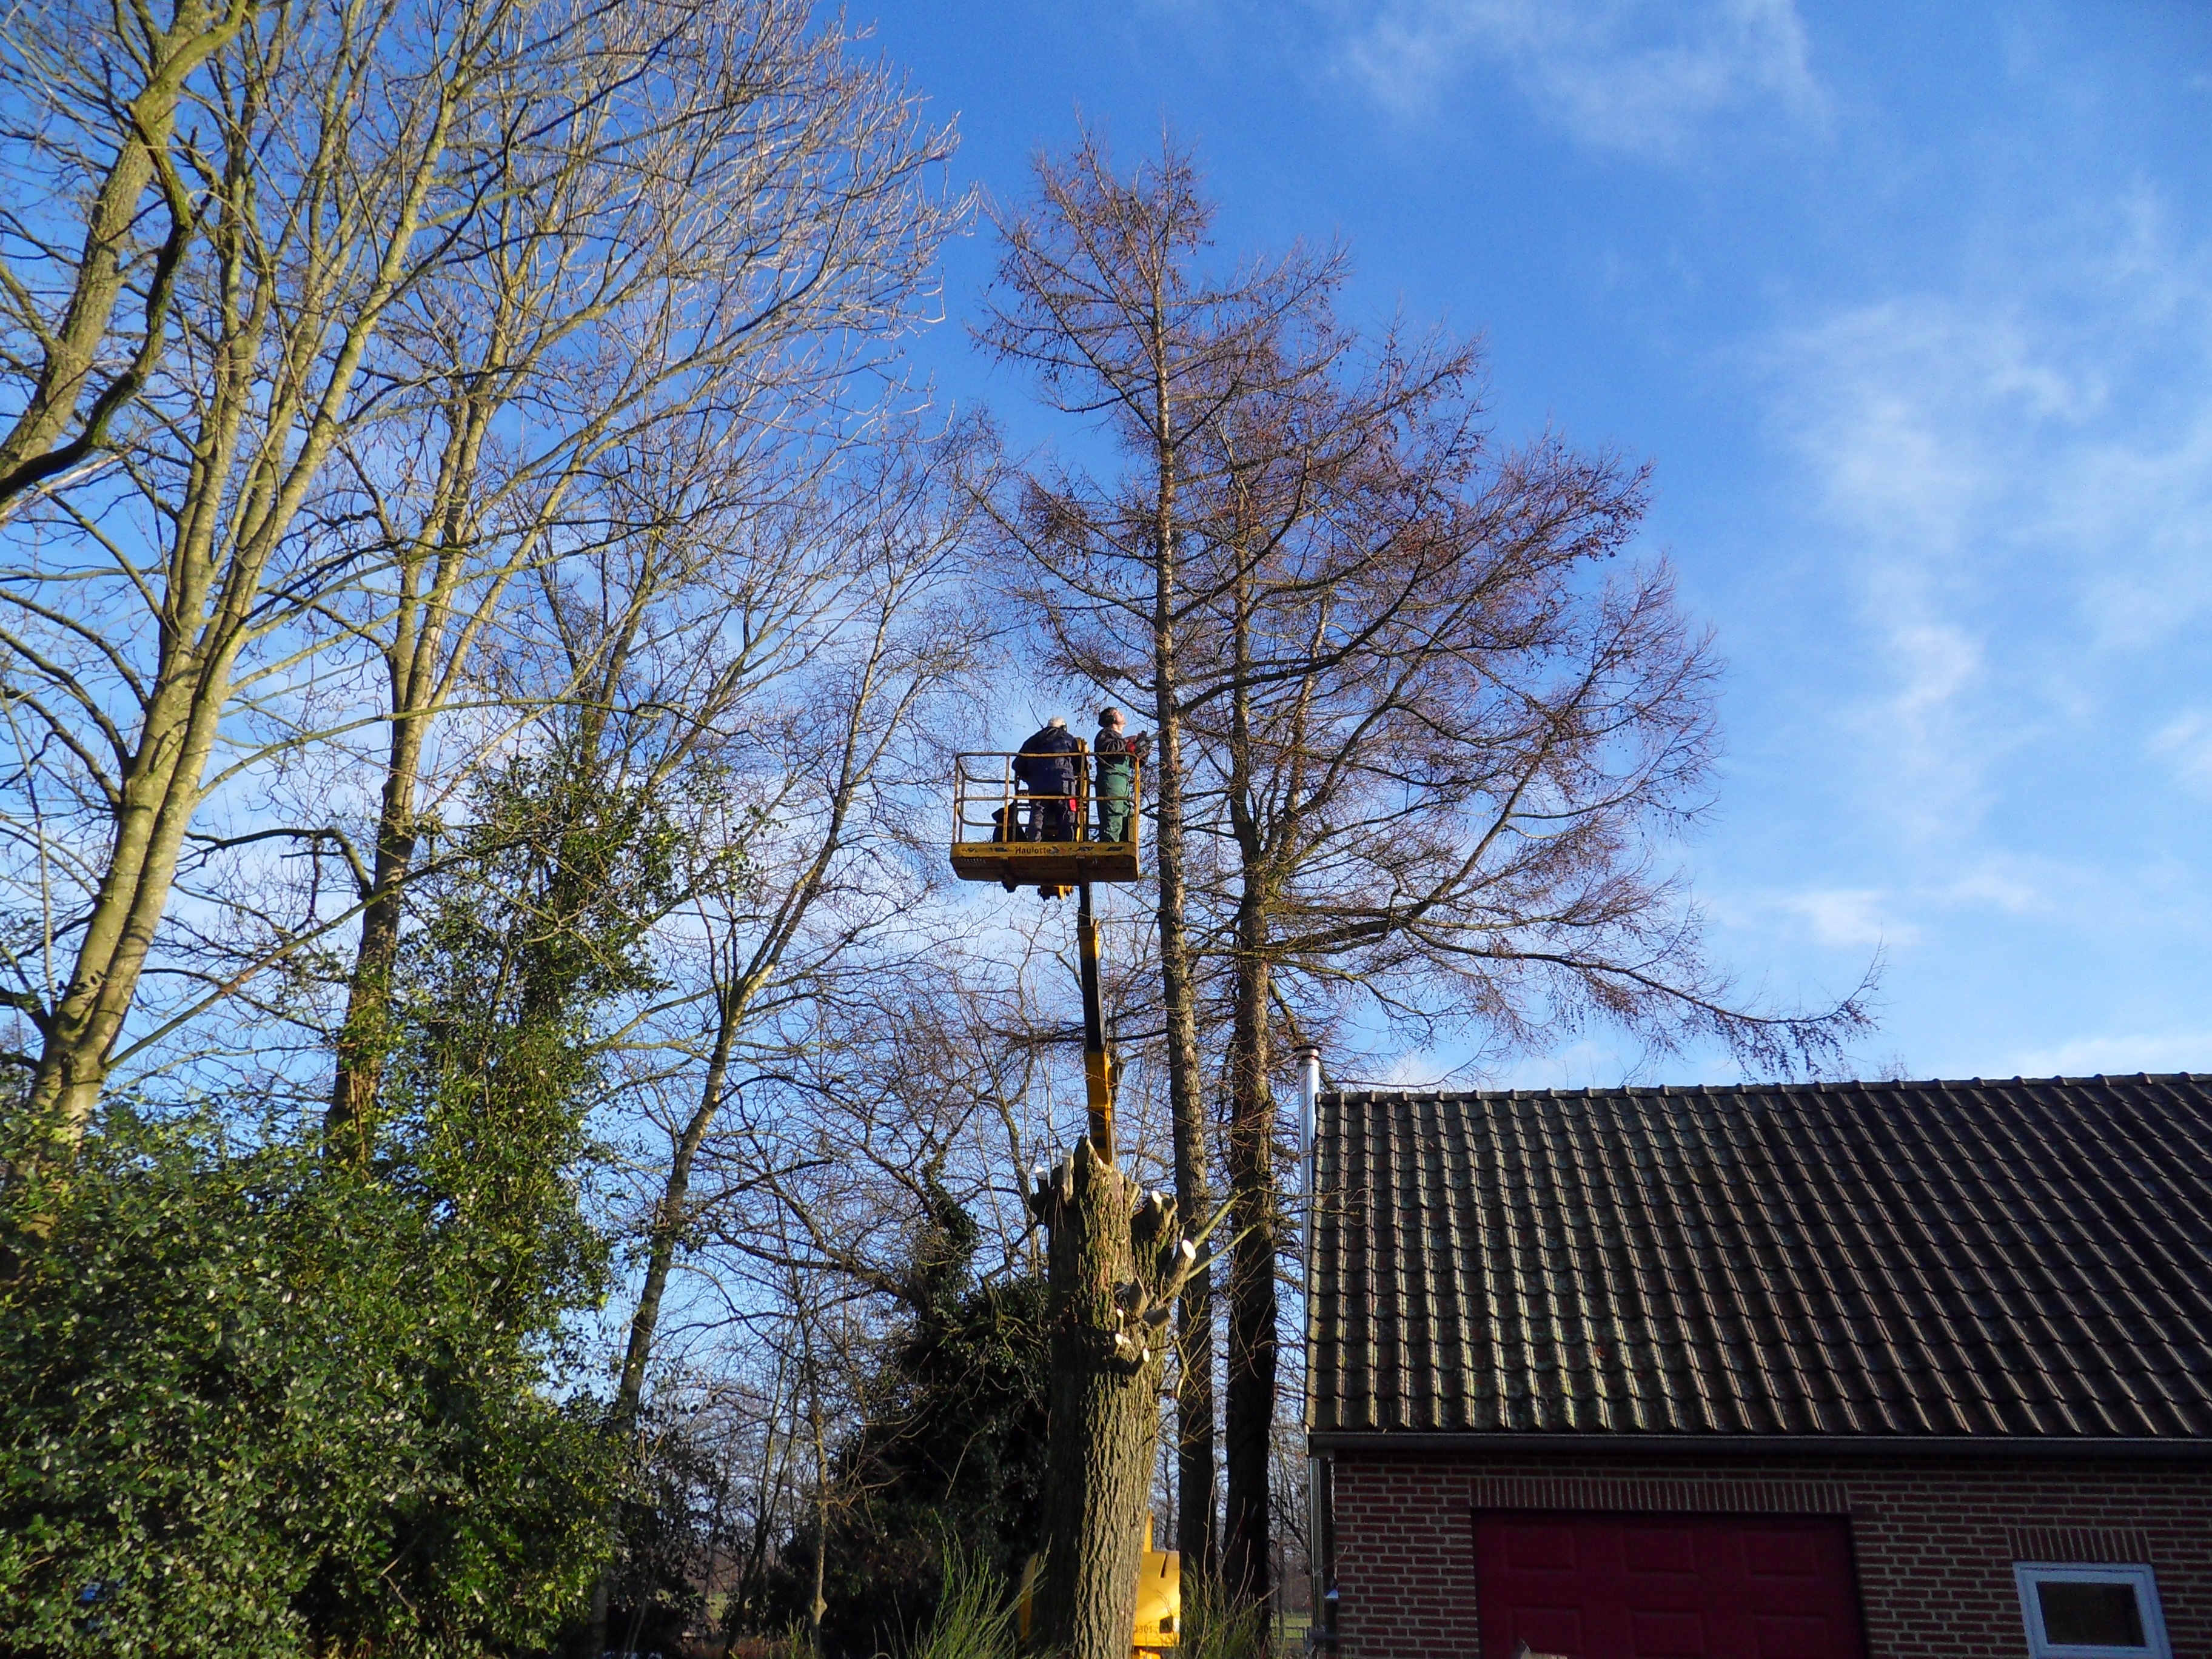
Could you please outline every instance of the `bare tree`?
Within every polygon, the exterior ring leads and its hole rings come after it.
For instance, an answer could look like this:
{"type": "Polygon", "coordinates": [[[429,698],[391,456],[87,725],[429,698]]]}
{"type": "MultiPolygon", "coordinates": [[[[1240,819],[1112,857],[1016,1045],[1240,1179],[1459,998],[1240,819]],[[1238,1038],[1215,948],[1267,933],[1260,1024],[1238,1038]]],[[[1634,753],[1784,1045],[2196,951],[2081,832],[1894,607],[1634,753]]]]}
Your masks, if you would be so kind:
{"type": "MultiPolygon", "coordinates": [[[[454,698],[481,704],[489,684],[469,665],[488,635],[536,628],[537,587],[514,579],[645,530],[641,507],[675,532],[702,503],[635,489],[641,449],[713,456],[719,507],[772,494],[770,455],[836,423],[826,405],[878,343],[912,318],[934,243],[959,210],[931,198],[925,171],[946,149],[898,84],[794,0],[415,0],[363,14],[329,4],[179,18],[157,50],[137,13],[103,14],[72,37],[58,6],[31,10],[88,64],[143,63],[177,103],[161,148],[139,131],[143,103],[100,102],[89,70],[46,86],[84,131],[108,131],[118,191],[142,161],[161,180],[173,221],[187,185],[191,234],[155,261],[144,351],[150,377],[110,465],[49,479],[10,526],[17,557],[0,573],[0,639],[17,757],[9,823],[20,924],[10,930],[11,1002],[35,1032],[31,1097],[63,1146],[75,1139],[118,1053],[136,1056],[358,914],[362,929],[334,1117],[373,1097],[404,884],[426,805],[501,730],[478,718],[438,779],[422,776],[428,734],[454,698]],[[120,1051],[182,872],[228,858],[248,944],[155,969],[185,988],[120,1051]],[[343,790],[303,819],[283,805],[297,756],[386,737],[367,855],[345,827],[343,790]],[[356,901],[287,924],[263,906],[272,841],[343,853],[356,901]],[[364,703],[344,692],[368,651],[385,692],[364,703]],[[195,828],[226,792],[233,834],[195,828]]],[[[147,258],[94,224],[78,266],[147,258]]],[[[225,901],[211,877],[192,896],[200,909],[225,901]]]]}
{"type": "MultiPolygon", "coordinates": [[[[688,1204],[687,1247],[676,1259],[690,1284],[668,1301],[662,1319],[696,1334],[734,1284],[842,1285],[889,1335],[942,1314],[942,1218],[954,1210],[982,1230],[979,1277],[986,1283],[1034,1279],[1048,1267],[1031,1209],[1055,1122],[1080,1119],[1079,1022],[1067,1006],[1076,974],[1055,952],[1063,928],[1024,919],[962,949],[955,918],[928,900],[857,953],[865,973],[816,974],[779,994],[734,1058],[732,1087],[701,1147],[688,1204]]],[[[1079,1622],[1085,1651],[1125,1650],[1140,1517],[1152,1493],[1151,1467],[1174,1284],[1194,1258],[1176,1249],[1172,1203],[1092,1157],[1090,1169],[1103,1234],[1062,1213],[1051,1218],[1084,1285],[1151,1285],[1146,1300],[1117,1295],[1105,1313],[1058,1267],[1052,1280],[1067,1297],[1045,1324],[1057,1334],[1046,1528],[1040,1620],[1079,1622]]],[[[872,1502],[867,1471],[928,1425],[903,1419],[899,1399],[871,1396],[847,1429],[836,1475],[848,1526],[859,1524],[872,1502]]],[[[1166,1168],[1164,1127],[1139,1115],[1132,1123],[1138,1168],[1156,1181],[1166,1168]]]]}
{"type": "Polygon", "coordinates": [[[1334,364],[1330,374],[1277,376],[1281,392],[1226,403],[1214,416],[1213,515],[1204,526],[1224,571],[1202,659],[1188,664],[1186,714],[1204,781],[1193,788],[1223,855],[1206,896],[1212,957],[1225,969],[1227,1143],[1237,1237],[1229,1285],[1225,1581],[1242,1595],[1267,1594],[1278,1333],[1277,1261],[1286,1241],[1274,1171],[1276,1035],[1358,1004],[1425,1045],[1443,1030],[1479,1031],[1496,1050],[1537,1048],[1596,1018],[1667,1048],[1694,1036],[1726,1043],[1748,1069],[1793,1071],[1821,1063],[1867,1021],[1857,997],[1813,1015],[1745,1006],[1705,957],[1686,892],[1659,868],[1659,848],[1707,799],[1716,668],[1708,643],[1680,616],[1663,565],[1598,574],[1633,535],[1644,508],[1643,472],[1546,437],[1516,452],[1492,452],[1471,396],[1477,361],[1467,349],[1381,347],[1356,377],[1335,335],[1277,337],[1276,348],[1334,364]]]}
{"type": "MultiPolygon", "coordinates": [[[[961,693],[981,630],[958,582],[966,496],[949,485],[968,431],[927,442],[880,431],[874,448],[853,454],[835,482],[769,509],[748,509],[718,544],[712,521],[641,538],[634,566],[556,606],[568,616],[554,678],[577,687],[574,716],[622,744],[623,788],[658,799],[684,823],[683,902],[655,922],[655,991],[609,1039],[629,1060],[628,1080],[610,1104],[611,1130],[635,1146],[641,1181],[641,1279],[610,1413],[611,1432],[626,1441],[639,1424],[671,1281],[702,1221],[694,1170],[730,1102],[760,1067],[789,1060],[793,1029],[819,1024],[852,986],[892,969],[897,947],[884,948],[914,898],[906,817],[939,771],[927,733],[944,702],[961,693]]],[[[755,1205],[744,1224],[767,1224],[755,1205]]]]}
{"type": "MultiPolygon", "coordinates": [[[[1213,215],[1188,155],[1170,149],[1125,179],[1096,136],[1086,133],[1066,160],[1040,159],[1034,200],[1020,212],[996,216],[1003,254],[978,339],[989,352],[1030,370],[1049,407],[1101,423],[1128,465],[1110,484],[1070,468],[1028,474],[997,510],[1006,546],[1025,556],[1042,580],[1018,586],[1017,602],[1033,609],[1060,663],[1097,686],[1126,689],[1152,709],[1157,749],[1148,770],[1158,892],[1157,917],[1177,1204],[1184,1216],[1205,1216],[1210,1206],[1186,835],[1185,665],[1214,582],[1188,557],[1188,498],[1206,496],[1204,437],[1216,414],[1280,368],[1255,347],[1323,296],[1341,274],[1334,252],[1296,250],[1276,264],[1213,275],[1201,265],[1213,215]]],[[[1178,1548],[1201,1571],[1214,1559],[1215,1430],[1210,1276],[1202,1270],[1183,1280],[1178,1310],[1178,1548]]]]}
{"type": "Polygon", "coordinates": [[[689,1011],[704,1018],[672,1038],[676,1052],[696,1062],[690,1106],[671,1121],[663,1178],[647,1231],[646,1264],[613,1410],[618,1425],[635,1416],[678,1244],[693,1229],[692,1170],[732,1092],[751,1070],[787,1058],[792,1022],[811,1025],[840,1001],[840,984],[885,975],[884,941],[914,900],[902,839],[909,803],[937,779],[928,730],[945,702],[963,690],[981,641],[976,617],[959,597],[965,510],[948,480],[967,434],[930,446],[890,446],[818,514],[790,513],[778,538],[793,556],[738,566],[754,579],[711,614],[715,638],[666,654],[687,669],[725,653],[709,697],[687,696],[687,721],[702,736],[691,752],[712,783],[696,846],[728,854],[711,860],[670,954],[670,976],[689,980],[689,1011]]]}
{"type": "Polygon", "coordinates": [[[8,342],[0,367],[15,410],[0,438],[0,516],[27,495],[102,453],[114,424],[144,388],[168,341],[168,313],[198,210],[174,128],[189,86],[258,14],[251,0],[222,8],[180,0],[162,17],[155,8],[28,7],[15,9],[0,37],[0,162],[13,182],[0,209],[0,325],[8,342]],[[149,190],[161,206],[158,240],[145,222],[149,190]],[[137,299],[137,327],[119,322],[125,301],[137,299]]]}
{"type": "MultiPolygon", "coordinates": [[[[940,238],[961,210],[927,194],[927,169],[950,149],[946,136],[919,124],[914,101],[884,67],[855,59],[839,30],[814,28],[804,0],[713,0],[671,10],[624,9],[626,50],[595,58],[596,88],[514,86],[494,113],[507,177],[472,234],[471,253],[416,290],[392,332],[426,388],[416,439],[403,447],[388,434],[348,459],[355,488],[333,491],[325,512],[366,526],[389,577],[356,605],[384,668],[388,743],[329,1121],[337,1133],[373,1113],[390,1013],[390,977],[425,804],[424,750],[434,721],[457,695],[480,706],[489,690],[470,655],[487,633],[531,628],[532,573],[612,538],[727,538],[734,520],[771,506],[779,488],[803,488],[823,461],[807,441],[837,418],[836,398],[884,340],[913,320],[940,238]],[[503,134],[547,124],[560,140],[514,148],[503,134]]],[[[678,582],[696,562],[678,560],[658,579],[678,582]]],[[[557,684],[532,688],[541,699],[571,695],[557,684]]]]}
{"type": "MultiPolygon", "coordinates": [[[[1174,155],[1124,183],[1088,139],[1068,164],[1042,164],[1039,206],[1001,226],[1007,246],[986,345],[1035,369],[1054,407],[1101,418],[1132,465],[1110,489],[1072,470],[1025,476],[997,514],[1002,535],[1043,578],[1023,591],[1059,673],[1148,693],[1163,734],[1156,787],[1164,988],[1171,1076],[1187,1030],[1194,1068],[1175,1089],[1179,1181],[1204,1079],[1194,1067],[1199,1033],[1218,1018],[1234,1232],[1227,1314],[1225,1583],[1238,1595],[1267,1593],[1282,1218],[1275,1188],[1277,1038],[1363,1011],[1419,1043],[1448,1030],[1480,1033],[1492,1054],[1532,1047],[1598,1018],[1661,1044],[1717,1038],[1753,1067],[1816,1066],[1867,1018],[1857,997],[1810,1016],[1744,1006],[1703,954],[1694,909],[1660,863],[1660,848],[1704,805],[1712,744],[1712,656],[1677,611],[1663,567],[1601,575],[1641,520],[1643,472],[1546,437],[1516,452],[1494,452],[1480,422],[1475,352],[1444,341],[1362,343],[1331,314],[1342,258],[1293,254],[1208,286],[1196,269],[1210,211],[1188,158],[1174,155]]],[[[1193,1562],[1200,1355],[1186,1340],[1181,1542],[1193,1562]]]]}
{"type": "Polygon", "coordinates": [[[0,647],[22,760],[16,849],[39,922],[15,957],[15,1000],[39,1035],[29,1099],[59,1146],[73,1146],[97,1099],[166,908],[219,750],[251,742],[237,727],[242,699],[264,706],[303,671],[292,630],[326,592],[356,575],[352,555],[302,543],[292,533],[343,434],[377,417],[391,394],[366,376],[382,329],[404,296],[462,246],[457,232],[497,175],[476,118],[488,91],[525,75],[557,82],[598,45],[589,16],[520,0],[461,0],[366,11],[322,3],[253,13],[185,84],[185,101],[209,131],[188,143],[180,167],[205,200],[203,224],[174,279],[173,336],[120,464],[79,489],[51,492],[15,520],[13,556],[0,570],[0,647]]]}

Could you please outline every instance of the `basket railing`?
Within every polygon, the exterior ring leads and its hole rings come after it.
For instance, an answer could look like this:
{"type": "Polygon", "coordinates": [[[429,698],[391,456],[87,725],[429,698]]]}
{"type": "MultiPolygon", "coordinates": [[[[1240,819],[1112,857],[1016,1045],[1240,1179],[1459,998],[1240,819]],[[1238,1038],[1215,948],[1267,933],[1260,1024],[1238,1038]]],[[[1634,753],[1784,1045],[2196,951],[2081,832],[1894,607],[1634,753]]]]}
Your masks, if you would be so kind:
{"type": "Polygon", "coordinates": [[[1052,757],[1076,762],[1075,789],[1065,794],[1033,793],[1016,778],[1012,769],[1020,751],[967,751],[955,756],[955,844],[964,847],[1012,842],[1085,842],[1111,845],[1133,845],[1138,838],[1142,762],[1129,756],[1128,793],[1100,793],[1095,775],[1097,758],[1086,747],[1073,754],[1052,757]],[[1116,811],[1127,824],[1127,835],[1115,842],[1101,841],[1107,812],[1116,811]]]}

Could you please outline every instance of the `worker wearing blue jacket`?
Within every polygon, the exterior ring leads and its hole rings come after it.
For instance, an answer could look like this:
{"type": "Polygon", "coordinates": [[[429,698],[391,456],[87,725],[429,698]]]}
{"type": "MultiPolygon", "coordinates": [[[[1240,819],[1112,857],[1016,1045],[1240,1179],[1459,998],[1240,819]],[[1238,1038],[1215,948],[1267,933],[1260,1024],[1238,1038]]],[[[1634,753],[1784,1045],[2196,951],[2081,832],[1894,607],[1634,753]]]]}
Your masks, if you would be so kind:
{"type": "Polygon", "coordinates": [[[1080,793],[1083,745],[1060,716],[1052,718],[1046,726],[1024,742],[1012,766],[1014,777],[1032,799],[1030,826],[1032,838],[1045,841],[1073,840],[1076,820],[1075,799],[1080,793]]]}

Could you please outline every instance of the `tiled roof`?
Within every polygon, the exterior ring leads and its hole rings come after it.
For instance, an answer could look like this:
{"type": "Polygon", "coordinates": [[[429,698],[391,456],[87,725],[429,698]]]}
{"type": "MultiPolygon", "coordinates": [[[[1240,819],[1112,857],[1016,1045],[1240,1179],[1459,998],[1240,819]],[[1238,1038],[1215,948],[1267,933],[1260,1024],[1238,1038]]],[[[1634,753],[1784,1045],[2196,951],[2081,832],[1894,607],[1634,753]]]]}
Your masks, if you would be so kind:
{"type": "Polygon", "coordinates": [[[2212,1077],[2137,1078],[1431,1094],[1326,1093],[1319,1103],[1310,1426],[1316,1431],[1516,1431],[1877,1437],[2212,1437],[2212,1077]]]}

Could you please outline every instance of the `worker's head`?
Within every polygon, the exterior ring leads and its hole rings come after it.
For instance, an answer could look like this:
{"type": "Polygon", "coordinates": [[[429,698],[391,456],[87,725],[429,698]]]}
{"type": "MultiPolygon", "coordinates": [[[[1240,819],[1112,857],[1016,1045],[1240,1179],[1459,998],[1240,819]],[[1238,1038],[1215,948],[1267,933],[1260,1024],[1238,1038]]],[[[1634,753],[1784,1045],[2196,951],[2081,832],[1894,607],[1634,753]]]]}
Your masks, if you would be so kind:
{"type": "Polygon", "coordinates": [[[1065,728],[1066,722],[1063,717],[1054,716],[1048,720],[1048,729],[1059,728],[1065,728]]]}
{"type": "Polygon", "coordinates": [[[1100,710],[1098,717],[1101,730],[1118,732],[1123,727],[1123,717],[1121,712],[1116,708],[1109,706],[1100,710]]]}

